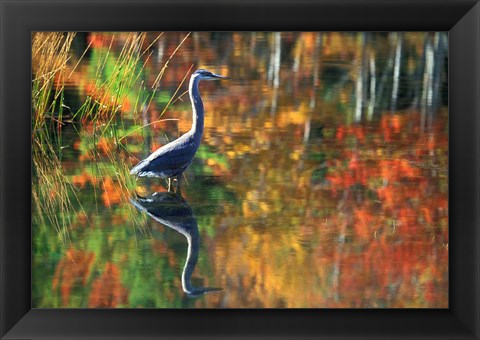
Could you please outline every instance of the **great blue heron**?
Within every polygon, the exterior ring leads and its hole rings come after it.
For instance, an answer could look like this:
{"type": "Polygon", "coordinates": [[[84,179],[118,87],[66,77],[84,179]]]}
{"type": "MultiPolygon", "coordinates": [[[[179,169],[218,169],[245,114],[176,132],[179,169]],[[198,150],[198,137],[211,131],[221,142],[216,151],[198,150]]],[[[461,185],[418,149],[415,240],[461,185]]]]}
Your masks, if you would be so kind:
{"type": "Polygon", "coordinates": [[[188,244],[187,251],[187,255],[181,277],[182,287],[183,291],[190,297],[195,297],[210,292],[223,290],[221,288],[201,287],[194,287],[191,282],[191,277],[197,263],[199,256],[199,249],[200,249],[198,225],[191,208],[186,200],[174,193],[160,192],[156,192],[150,196],[143,198],[138,196],[134,199],[129,200],[138,209],[145,212],[151,217],[162,224],[180,233],[186,237],[188,244]]]}
{"type": "Polygon", "coordinates": [[[140,177],[160,177],[168,179],[168,191],[170,191],[172,177],[176,177],[177,181],[177,191],[180,191],[180,181],[183,173],[191,163],[200,144],[204,128],[204,109],[198,88],[199,82],[203,80],[210,80],[231,79],[228,77],[222,76],[203,69],[199,69],[192,74],[189,85],[189,94],[192,105],[192,111],[193,117],[191,129],[186,133],[177,139],[161,147],[155,151],[145,159],[139,162],[136,166],[131,169],[130,174],[140,177]]]}

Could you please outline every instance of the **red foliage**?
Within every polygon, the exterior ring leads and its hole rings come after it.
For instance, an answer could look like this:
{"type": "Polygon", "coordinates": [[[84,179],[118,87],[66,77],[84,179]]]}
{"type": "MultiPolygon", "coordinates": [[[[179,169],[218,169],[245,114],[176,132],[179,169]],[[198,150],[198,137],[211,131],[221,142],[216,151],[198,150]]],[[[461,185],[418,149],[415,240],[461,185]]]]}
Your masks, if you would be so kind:
{"type": "MultiPolygon", "coordinates": [[[[329,219],[338,225],[346,224],[346,232],[352,236],[355,247],[361,247],[362,252],[353,251],[351,246],[340,246],[333,265],[341,269],[333,287],[338,294],[342,294],[343,308],[346,300],[351,307],[373,307],[371,301],[384,301],[384,305],[380,304],[376,307],[408,307],[414,305],[446,307],[448,303],[448,194],[441,189],[440,181],[446,182],[448,140],[445,127],[439,124],[433,126],[431,131],[422,134],[418,128],[407,128],[407,121],[412,121],[401,115],[385,115],[376,130],[369,127],[368,138],[365,138],[366,126],[338,126],[335,136],[340,155],[329,163],[328,179],[330,192],[341,199],[338,209],[329,219]],[[357,195],[369,193],[377,198],[369,199],[357,195]],[[434,175],[443,170],[443,177],[434,175]],[[357,142],[352,144],[352,137],[357,142]]],[[[329,301],[329,306],[335,307],[335,302],[329,301]]]]}

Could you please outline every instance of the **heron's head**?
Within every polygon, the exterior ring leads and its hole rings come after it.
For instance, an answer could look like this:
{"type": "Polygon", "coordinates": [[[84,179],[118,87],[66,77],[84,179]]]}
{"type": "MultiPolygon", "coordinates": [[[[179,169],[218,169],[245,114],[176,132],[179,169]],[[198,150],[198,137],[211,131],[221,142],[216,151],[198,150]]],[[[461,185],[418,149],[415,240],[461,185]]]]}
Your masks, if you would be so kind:
{"type": "Polygon", "coordinates": [[[226,79],[224,80],[230,79],[232,78],[216,74],[213,73],[204,69],[199,69],[195,71],[192,76],[197,78],[200,80],[219,80],[226,79]]]}

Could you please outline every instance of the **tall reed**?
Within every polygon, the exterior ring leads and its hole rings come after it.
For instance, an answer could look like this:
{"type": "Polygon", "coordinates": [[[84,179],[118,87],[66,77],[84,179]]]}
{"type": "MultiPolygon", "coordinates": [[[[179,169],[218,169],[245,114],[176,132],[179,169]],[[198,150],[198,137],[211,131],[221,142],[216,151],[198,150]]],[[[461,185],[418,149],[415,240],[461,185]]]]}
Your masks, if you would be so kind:
{"type": "MultiPolygon", "coordinates": [[[[105,43],[95,49],[91,49],[92,39],[79,59],[75,61],[71,49],[76,33],[38,32],[32,35],[32,188],[33,222],[39,225],[50,224],[56,229],[61,240],[67,243],[69,227],[79,215],[83,215],[83,220],[89,221],[89,215],[82,206],[80,189],[72,180],[72,175],[66,174],[62,167],[62,155],[63,149],[62,132],[65,125],[72,125],[84,147],[95,185],[93,190],[103,190],[108,186],[122,202],[127,203],[136,185],[135,179],[129,174],[132,156],[127,145],[129,137],[142,136],[144,129],[155,122],[124,128],[124,117],[135,119],[149,108],[169,63],[174,55],[189,35],[187,34],[163,65],[150,88],[146,88],[141,80],[144,68],[152,53],[151,47],[163,34],[148,42],[146,33],[130,33],[121,39],[115,34],[104,35],[105,43]],[[92,51],[89,62],[93,83],[85,97],[81,99],[79,108],[72,111],[65,101],[65,87],[75,73],[88,49],[92,51]],[[112,47],[121,40],[122,47],[119,53],[115,53],[112,47]],[[130,109],[126,110],[127,102],[131,104],[130,109]]],[[[178,89],[161,112],[158,122],[174,98],[178,89]]],[[[132,206],[131,218],[135,225],[138,213],[132,206]]]]}
{"type": "Polygon", "coordinates": [[[61,170],[61,163],[57,153],[54,149],[54,142],[51,137],[52,126],[61,122],[63,110],[62,103],[66,69],[66,65],[69,58],[69,52],[75,33],[62,33],[36,32],[32,37],[32,176],[32,201],[34,210],[33,217],[33,222],[44,222],[46,218],[53,227],[57,230],[61,239],[65,242],[69,238],[66,226],[70,224],[70,219],[74,209],[70,195],[73,191],[71,186],[61,170]]]}

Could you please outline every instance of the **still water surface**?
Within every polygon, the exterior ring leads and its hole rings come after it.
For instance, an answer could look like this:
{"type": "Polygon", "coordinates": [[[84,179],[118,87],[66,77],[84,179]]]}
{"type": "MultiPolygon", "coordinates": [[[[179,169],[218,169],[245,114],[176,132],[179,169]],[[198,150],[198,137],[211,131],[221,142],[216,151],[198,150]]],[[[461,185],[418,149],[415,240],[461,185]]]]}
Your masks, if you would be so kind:
{"type": "MultiPolygon", "coordinates": [[[[275,308],[448,307],[448,121],[446,95],[447,36],[442,33],[369,34],[359,33],[192,33],[169,61],[170,57],[187,33],[166,32],[140,58],[144,68],[114,121],[127,151],[114,146],[112,135],[96,133],[102,127],[86,120],[63,126],[60,139],[63,171],[74,186],[82,208],[70,218],[69,226],[61,238],[48,220],[33,223],[33,257],[32,290],[34,307],[275,308]],[[207,82],[199,84],[206,111],[202,146],[184,177],[183,199],[165,192],[165,180],[142,178],[127,187],[121,184],[117,164],[124,164],[125,171],[160,146],[190,130],[191,112],[187,91],[188,80],[178,87],[192,65],[234,78],[228,82],[207,82]],[[152,86],[167,60],[169,64],[147,110],[138,91],[153,93],[152,86]]],[[[113,64],[129,35],[93,33],[75,36],[68,66],[73,69],[86,47],[90,47],[70,78],[64,102],[74,113],[94,91],[99,62],[109,48],[113,64]]],[[[158,36],[150,32],[142,49],[158,36]]]]}

